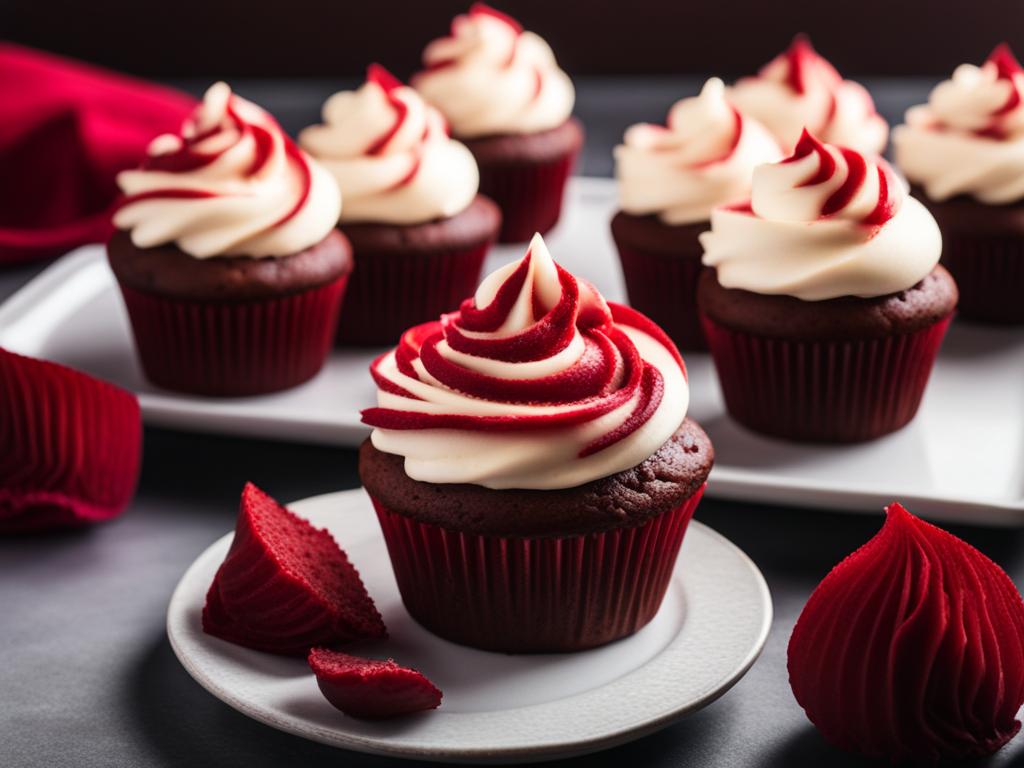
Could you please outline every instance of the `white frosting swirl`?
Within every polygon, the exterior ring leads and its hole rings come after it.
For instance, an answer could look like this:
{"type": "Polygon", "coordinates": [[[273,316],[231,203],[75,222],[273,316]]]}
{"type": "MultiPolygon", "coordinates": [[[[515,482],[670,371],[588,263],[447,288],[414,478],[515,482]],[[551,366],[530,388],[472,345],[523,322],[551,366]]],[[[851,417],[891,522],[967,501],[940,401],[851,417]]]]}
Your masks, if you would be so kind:
{"type": "Polygon", "coordinates": [[[896,161],[909,180],[923,186],[929,198],[939,201],[963,194],[988,204],[1005,204],[1024,199],[1024,72],[1004,44],[996,49],[982,67],[963,64],[955,70],[951,79],[939,84],[932,92],[927,105],[913,107],[906,113],[906,124],[895,128],[893,140],[896,161]]]}
{"type": "Polygon", "coordinates": [[[741,115],[726,99],[724,83],[714,77],[706,82],[699,96],[678,101],[670,110],[666,127],[641,123],[626,130],[623,143],[614,149],[621,209],[640,216],[655,213],[665,224],[676,225],[707,221],[713,207],[746,199],[750,193],[750,181],[753,170],[759,164],[779,160],[782,155],[778,142],[762,125],[741,115]]]}
{"type": "Polygon", "coordinates": [[[372,65],[363,86],[359,90],[336,93],[323,106],[323,124],[306,128],[299,136],[300,145],[322,163],[335,178],[345,200],[340,222],[372,221],[406,225],[450,217],[466,209],[476,196],[479,184],[479,173],[473,156],[465,146],[449,137],[444,119],[436,109],[427,105],[416,91],[402,84],[378,65],[372,65]]]}
{"type": "Polygon", "coordinates": [[[852,150],[823,144],[805,132],[791,157],[779,163],[761,166],[754,172],[752,197],[749,205],[718,208],[711,215],[711,230],[699,236],[705,251],[703,264],[716,268],[719,282],[725,287],[743,289],[763,294],[784,294],[811,301],[847,296],[866,297],[883,296],[910,288],[933,271],[941,252],[941,238],[935,221],[919,202],[909,196],[883,159],[870,159],[852,150]]]}
{"type": "Polygon", "coordinates": [[[370,439],[378,449],[405,457],[405,471],[414,479],[436,483],[471,483],[491,488],[567,488],[634,467],[653,455],[679,428],[687,410],[689,393],[684,366],[673,344],[655,325],[632,309],[606,304],[594,288],[556,266],[538,234],[523,259],[491,273],[458,312],[405,333],[399,348],[379,357],[371,369],[378,384],[378,407],[364,411],[363,420],[375,428],[370,439]]]}
{"type": "Polygon", "coordinates": [[[121,172],[116,179],[125,196],[113,218],[116,227],[130,231],[134,245],[144,249],[172,242],[196,259],[219,256],[280,257],[299,252],[323,240],[336,225],[341,205],[339,190],[327,171],[297,148],[267,112],[232,93],[228,85],[220,81],[209,88],[193,115],[184,124],[179,135],[167,134],[158,137],[149,145],[148,158],[140,169],[121,172]]]}
{"type": "Polygon", "coordinates": [[[742,113],[763,123],[788,151],[794,146],[805,127],[827,142],[871,153],[881,153],[888,140],[888,124],[877,112],[870,94],[859,84],[842,78],[832,65],[818,54],[804,37],[797,37],[788,50],[771,61],[754,77],[741,79],[730,89],[729,97],[742,113]]]}
{"type": "Polygon", "coordinates": [[[430,102],[442,111],[457,137],[467,138],[499,134],[534,133],[558,127],[570,117],[575,99],[574,88],[568,76],[557,65],[552,51],[544,40],[531,32],[524,32],[516,21],[477,2],[467,14],[457,16],[453,21],[450,36],[435,40],[426,47],[422,58],[426,69],[414,77],[412,85],[430,102]]]}

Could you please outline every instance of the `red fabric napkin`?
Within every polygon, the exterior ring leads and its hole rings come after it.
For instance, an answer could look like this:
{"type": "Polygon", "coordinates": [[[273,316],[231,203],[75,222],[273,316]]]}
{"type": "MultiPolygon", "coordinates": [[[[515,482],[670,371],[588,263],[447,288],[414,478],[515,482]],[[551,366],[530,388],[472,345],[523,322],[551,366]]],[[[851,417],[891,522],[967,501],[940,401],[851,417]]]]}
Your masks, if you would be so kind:
{"type": "Polygon", "coordinates": [[[110,232],[109,213],[118,192],[115,181],[116,172],[138,164],[150,140],[160,133],[176,130],[195,104],[194,100],[181,93],[62,58],[10,44],[0,43],[0,256],[0,265],[56,256],[80,244],[104,240],[110,232]]]}

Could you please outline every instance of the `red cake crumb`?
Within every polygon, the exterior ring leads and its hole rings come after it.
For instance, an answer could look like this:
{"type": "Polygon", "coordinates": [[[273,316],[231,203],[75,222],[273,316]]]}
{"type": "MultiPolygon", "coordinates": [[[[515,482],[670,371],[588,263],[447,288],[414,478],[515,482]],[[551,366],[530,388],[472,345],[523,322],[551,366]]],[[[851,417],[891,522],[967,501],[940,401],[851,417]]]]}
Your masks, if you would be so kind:
{"type": "Polygon", "coordinates": [[[386,628],[357,571],[327,530],[318,529],[285,508],[250,482],[244,488],[233,543],[210,588],[202,617],[204,631],[225,640],[259,650],[288,655],[305,655],[312,646],[386,637],[386,628]]]}
{"type": "Polygon", "coordinates": [[[321,691],[331,704],[349,716],[366,719],[382,719],[410,713],[435,709],[440,705],[443,694],[430,680],[416,670],[400,666],[391,659],[385,660],[367,659],[324,648],[312,648],[307,660],[316,677],[321,691]]]}

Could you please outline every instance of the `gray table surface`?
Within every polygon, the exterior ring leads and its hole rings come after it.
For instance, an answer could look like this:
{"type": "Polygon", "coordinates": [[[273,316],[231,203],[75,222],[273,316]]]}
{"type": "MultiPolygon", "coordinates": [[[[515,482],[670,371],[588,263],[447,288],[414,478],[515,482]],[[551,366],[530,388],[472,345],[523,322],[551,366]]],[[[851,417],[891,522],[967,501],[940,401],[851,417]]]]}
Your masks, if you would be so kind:
{"type": "MultiPolygon", "coordinates": [[[[339,751],[276,732],[244,717],[204,692],[181,668],[170,649],[164,630],[165,611],[172,589],[187,566],[207,545],[233,527],[240,488],[250,478],[283,501],[357,486],[355,451],[146,429],[142,477],[134,503],[120,519],[88,531],[0,540],[0,766],[77,767],[148,766],[398,766],[400,762],[339,751]]],[[[821,740],[794,701],[787,682],[784,653],[792,627],[809,594],[830,568],[876,532],[883,518],[708,500],[701,505],[697,518],[728,536],[748,553],[764,572],[774,597],[775,619],[764,654],[747,676],[719,701],[676,725],[634,743],[565,765],[748,766],[773,767],[862,765],[862,761],[833,750],[821,740]]],[[[592,175],[611,174],[611,150],[625,126],[638,120],[661,120],[673,99],[696,91],[695,80],[604,80],[578,82],[578,112],[589,131],[581,172],[592,175]]],[[[335,82],[239,82],[238,91],[270,108],[292,132],[316,119],[319,102],[339,84],[335,82]]],[[[1021,532],[961,526],[952,529],[1006,568],[1018,585],[1024,583],[1024,537],[1021,532]]],[[[882,113],[895,123],[905,107],[926,95],[927,82],[869,82],[882,113]]],[[[9,295],[42,268],[35,266],[0,271],[0,300],[9,295]]],[[[1024,736],[984,765],[1024,765],[1024,736]]],[[[180,84],[197,92],[202,83],[180,84]]]]}

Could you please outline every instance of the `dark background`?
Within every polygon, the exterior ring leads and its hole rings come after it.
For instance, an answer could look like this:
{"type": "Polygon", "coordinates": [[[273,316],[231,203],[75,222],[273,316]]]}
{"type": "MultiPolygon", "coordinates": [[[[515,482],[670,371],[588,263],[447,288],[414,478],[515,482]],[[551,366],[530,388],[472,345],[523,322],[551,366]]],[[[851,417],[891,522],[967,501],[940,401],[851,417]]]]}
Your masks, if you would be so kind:
{"type": "MultiPolygon", "coordinates": [[[[783,48],[797,31],[809,32],[816,47],[846,75],[944,76],[959,62],[980,62],[1000,39],[1024,52],[1024,3],[1019,0],[707,0],[696,2],[653,0],[608,1],[496,0],[494,4],[549,40],[570,75],[714,73],[730,77],[752,72],[783,48]]],[[[452,16],[466,9],[472,0],[179,0],[169,3],[134,0],[0,0],[0,36],[150,77],[342,77],[360,74],[370,61],[379,61],[404,78],[416,69],[424,43],[445,33],[452,16]]]]}

